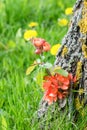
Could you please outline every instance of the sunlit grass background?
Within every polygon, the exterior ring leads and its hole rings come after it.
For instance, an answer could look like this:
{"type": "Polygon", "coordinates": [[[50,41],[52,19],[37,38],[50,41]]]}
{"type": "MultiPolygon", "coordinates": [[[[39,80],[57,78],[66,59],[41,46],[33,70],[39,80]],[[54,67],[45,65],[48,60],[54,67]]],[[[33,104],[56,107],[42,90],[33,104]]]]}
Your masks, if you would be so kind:
{"type": "MultiPolygon", "coordinates": [[[[66,33],[69,26],[61,27],[58,24],[58,19],[65,18],[69,20],[70,16],[66,16],[65,14],[65,10],[67,7],[71,7],[75,4],[75,0],[65,0],[67,1],[61,0],[0,0],[0,130],[38,130],[39,123],[35,124],[32,124],[31,121],[33,115],[38,108],[39,103],[43,94],[42,90],[41,89],[36,83],[34,79],[37,73],[37,71],[33,72],[30,76],[26,76],[26,69],[33,63],[35,59],[39,57],[34,54],[34,50],[33,46],[24,40],[23,35],[26,29],[29,29],[28,24],[33,21],[38,23],[38,27],[37,25],[36,30],[38,33],[38,37],[41,37],[47,40],[51,45],[51,46],[55,44],[60,43],[62,39],[66,33]]],[[[72,122],[71,122],[67,119],[65,115],[63,115],[53,123],[53,127],[52,130],[72,130],[72,122]]],[[[74,129],[80,130],[84,130],[83,129],[87,121],[87,119],[77,122],[74,126],[74,129]]],[[[49,51],[48,53],[44,55],[46,56],[46,61],[48,61],[53,64],[55,60],[55,56],[52,56],[49,51]]],[[[48,130],[47,126],[45,129],[48,130]]]]}

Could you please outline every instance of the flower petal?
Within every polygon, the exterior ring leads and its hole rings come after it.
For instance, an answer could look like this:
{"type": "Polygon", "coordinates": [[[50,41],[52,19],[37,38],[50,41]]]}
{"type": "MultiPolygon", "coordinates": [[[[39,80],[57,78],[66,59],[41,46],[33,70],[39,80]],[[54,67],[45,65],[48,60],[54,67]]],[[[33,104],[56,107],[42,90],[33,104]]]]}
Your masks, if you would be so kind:
{"type": "Polygon", "coordinates": [[[27,25],[30,27],[34,27],[38,26],[38,23],[36,22],[32,22],[27,25]]]}
{"type": "Polygon", "coordinates": [[[68,22],[68,20],[64,18],[63,19],[59,19],[58,21],[58,25],[61,26],[67,26],[68,22]]]}
{"type": "Polygon", "coordinates": [[[62,86],[61,87],[62,90],[67,90],[69,87],[65,85],[64,85],[62,86]]]}
{"type": "Polygon", "coordinates": [[[52,47],[50,51],[50,52],[52,55],[56,55],[58,51],[61,46],[61,44],[57,44],[53,46],[52,47]]]}
{"type": "Polygon", "coordinates": [[[73,12],[73,8],[71,7],[67,8],[66,7],[65,14],[67,15],[71,15],[73,12]]]}
{"type": "Polygon", "coordinates": [[[58,99],[63,99],[63,94],[59,92],[58,93],[58,99]]]}
{"type": "Polygon", "coordinates": [[[34,30],[28,30],[26,31],[25,31],[24,35],[24,39],[27,41],[32,38],[37,36],[37,32],[34,30]]]}
{"type": "Polygon", "coordinates": [[[48,90],[51,84],[51,81],[47,81],[43,83],[43,88],[46,90],[48,90]]]}

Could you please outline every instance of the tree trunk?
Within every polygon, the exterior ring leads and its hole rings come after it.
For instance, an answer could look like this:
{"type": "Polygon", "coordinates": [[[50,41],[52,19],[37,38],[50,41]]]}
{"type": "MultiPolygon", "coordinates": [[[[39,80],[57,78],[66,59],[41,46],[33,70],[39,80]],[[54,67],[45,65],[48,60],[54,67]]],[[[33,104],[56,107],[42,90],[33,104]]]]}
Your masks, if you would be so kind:
{"type": "Polygon", "coordinates": [[[68,71],[68,72],[74,74],[72,75],[77,77],[77,81],[75,84],[71,83],[71,87],[70,93],[68,99],[60,100],[58,102],[58,107],[56,107],[56,103],[52,104],[54,105],[49,106],[47,102],[42,99],[40,106],[37,113],[38,113],[38,118],[40,118],[45,115],[49,107],[51,108],[52,113],[55,113],[55,109],[61,109],[65,108],[66,104],[68,104],[69,108],[69,116],[71,115],[72,111],[74,108],[78,111],[80,112],[81,109],[86,105],[87,101],[87,65],[87,0],[77,0],[75,5],[73,9],[73,16],[71,20],[69,29],[62,42],[62,46],[58,52],[54,66],[60,66],[64,69],[68,71]],[[75,91],[77,92],[72,92],[75,91]]]}

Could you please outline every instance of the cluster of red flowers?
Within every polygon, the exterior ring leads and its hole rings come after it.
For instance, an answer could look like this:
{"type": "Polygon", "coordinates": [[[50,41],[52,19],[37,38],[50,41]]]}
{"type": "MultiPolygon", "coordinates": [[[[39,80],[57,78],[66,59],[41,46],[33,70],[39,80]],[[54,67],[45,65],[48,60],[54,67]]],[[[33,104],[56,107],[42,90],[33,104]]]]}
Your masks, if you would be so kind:
{"type": "Polygon", "coordinates": [[[36,54],[40,54],[44,52],[46,52],[50,50],[50,44],[43,39],[41,38],[35,38],[31,40],[33,41],[32,42],[35,47],[36,47],[36,51],[35,52],[36,54]]]}
{"type": "Polygon", "coordinates": [[[73,78],[71,74],[67,74],[69,75],[66,77],[63,76],[59,74],[55,74],[54,76],[47,76],[43,79],[45,80],[43,84],[43,88],[45,89],[44,100],[48,101],[48,104],[52,104],[52,103],[57,101],[57,99],[61,99],[65,98],[68,94],[69,89],[70,87],[70,83],[72,79],[73,81],[73,78]]]}

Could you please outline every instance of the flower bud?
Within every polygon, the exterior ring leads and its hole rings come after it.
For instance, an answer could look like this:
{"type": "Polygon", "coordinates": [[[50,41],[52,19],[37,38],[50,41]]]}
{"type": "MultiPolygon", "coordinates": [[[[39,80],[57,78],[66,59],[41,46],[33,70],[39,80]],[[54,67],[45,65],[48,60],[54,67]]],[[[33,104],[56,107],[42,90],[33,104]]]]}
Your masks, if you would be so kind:
{"type": "Polygon", "coordinates": [[[49,45],[46,41],[45,44],[43,46],[43,51],[49,51],[50,49],[50,43],[49,45]]]}
{"type": "Polygon", "coordinates": [[[40,47],[44,45],[42,44],[46,41],[43,39],[39,38],[35,38],[34,40],[33,38],[33,43],[35,47],[40,47]]]}
{"type": "Polygon", "coordinates": [[[42,53],[41,49],[36,49],[35,53],[37,54],[41,54],[42,53]]]}

